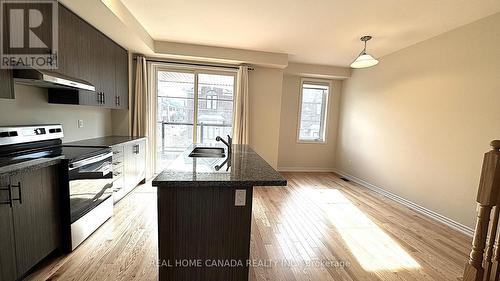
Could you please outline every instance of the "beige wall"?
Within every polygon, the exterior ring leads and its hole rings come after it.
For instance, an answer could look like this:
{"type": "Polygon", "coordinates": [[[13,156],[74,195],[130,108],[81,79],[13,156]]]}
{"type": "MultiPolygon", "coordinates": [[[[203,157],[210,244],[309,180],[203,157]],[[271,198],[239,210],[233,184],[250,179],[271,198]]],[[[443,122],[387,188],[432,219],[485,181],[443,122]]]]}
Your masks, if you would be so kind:
{"type": "Polygon", "coordinates": [[[254,70],[249,72],[249,91],[250,113],[250,146],[272,166],[276,169],[278,161],[278,152],[280,125],[281,97],[282,93],[283,70],[270,68],[256,67],[254,70]]]}
{"type": "Polygon", "coordinates": [[[340,94],[342,86],[342,81],[336,80],[326,80],[332,82],[332,87],[329,99],[329,104],[327,116],[327,144],[317,144],[297,143],[298,118],[301,82],[301,76],[285,75],[283,79],[283,92],[281,108],[281,120],[280,131],[279,152],[278,169],[285,171],[290,171],[294,170],[301,171],[330,171],[334,169],[335,163],[335,156],[340,94]]]}
{"type": "Polygon", "coordinates": [[[122,109],[124,110],[112,110],[111,112],[112,128],[112,135],[121,136],[126,136],[130,135],[129,115],[130,111],[128,110],[122,109]]]}
{"type": "Polygon", "coordinates": [[[342,94],[337,155],[337,167],[343,171],[396,194],[465,225],[473,227],[475,214],[475,201],[483,155],[489,149],[488,145],[491,140],[500,137],[500,47],[500,13],[436,37],[382,58],[380,64],[373,68],[353,71],[352,78],[346,81],[342,94]]]}
{"type": "Polygon", "coordinates": [[[65,135],[64,142],[103,136],[111,135],[112,131],[111,126],[111,110],[85,106],[50,104],[47,101],[47,90],[45,89],[15,84],[15,91],[16,99],[12,100],[0,99],[0,126],[19,125],[41,124],[62,123],[65,135]],[[78,120],[84,120],[84,128],[78,128],[78,120]]]}

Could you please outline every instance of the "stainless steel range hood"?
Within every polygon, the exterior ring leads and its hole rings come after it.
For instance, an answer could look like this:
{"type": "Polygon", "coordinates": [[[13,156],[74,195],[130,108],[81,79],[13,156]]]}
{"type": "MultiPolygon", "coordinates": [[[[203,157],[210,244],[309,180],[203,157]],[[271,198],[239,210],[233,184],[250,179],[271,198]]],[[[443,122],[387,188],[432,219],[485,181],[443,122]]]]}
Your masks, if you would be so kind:
{"type": "Polygon", "coordinates": [[[46,70],[38,69],[13,69],[13,78],[16,83],[47,88],[52,88],[71,89],[82,90],[95,91],[95,86],[88,82],[83,80],[70,77],[54,72],[46,70]]]}

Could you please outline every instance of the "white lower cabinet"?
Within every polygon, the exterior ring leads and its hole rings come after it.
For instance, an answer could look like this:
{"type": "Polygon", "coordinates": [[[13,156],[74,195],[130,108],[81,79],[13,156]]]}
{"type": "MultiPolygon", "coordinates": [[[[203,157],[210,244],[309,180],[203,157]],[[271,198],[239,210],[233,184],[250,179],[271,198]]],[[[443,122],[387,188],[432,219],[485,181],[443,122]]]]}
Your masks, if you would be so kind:
{"type": "Polygon", "coordinates": [[[113,146],[113,175],[114,181],[113,185],[114,191],[114,202],[118,202],[120,200],[138,185],[141,181],[145,180],[146,166],[146,156],[145,152],[146,146],[146,140],[144,139],[133,141],[113,146]]]}

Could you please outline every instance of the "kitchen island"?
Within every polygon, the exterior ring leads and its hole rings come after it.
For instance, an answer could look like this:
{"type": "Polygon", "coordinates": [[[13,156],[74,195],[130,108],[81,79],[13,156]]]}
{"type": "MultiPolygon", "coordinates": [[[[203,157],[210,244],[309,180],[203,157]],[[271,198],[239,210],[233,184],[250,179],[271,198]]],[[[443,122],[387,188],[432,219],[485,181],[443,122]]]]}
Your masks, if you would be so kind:
{"type": "Polygon", "coordinates": [[[248,280],[253,186],[286,186],[286,180],[255,152],[247,145],[232,145],[232,153],[228,153],[227,147],[217,146],[225,149],[224,155],[191,157],[191,152],[196,148],[208,145],[193,145],[186,150],[164,171],[153,180],[153,186],[158,187],[158,258],[159,280],[226,280],[248,280]]]}

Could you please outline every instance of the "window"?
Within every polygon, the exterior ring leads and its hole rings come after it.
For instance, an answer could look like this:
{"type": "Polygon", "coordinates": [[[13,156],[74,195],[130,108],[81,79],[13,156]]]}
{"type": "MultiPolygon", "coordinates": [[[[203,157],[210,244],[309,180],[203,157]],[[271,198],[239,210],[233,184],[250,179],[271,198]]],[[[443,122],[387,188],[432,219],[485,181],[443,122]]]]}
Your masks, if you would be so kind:
{"type": "Polygon", "coordinates": [[[232,134],[233,118],[233,99],[235,91],[235,85],[236,73],[230,71],[190,70],[162,68],[156,69],[155,82],[158,99],[157,110],[157,168],[162,169],[170,163],[192,143],[214,143],[217,136],[225,137],[232,134]]]}
{"type": "Polygon", "coordinates": [[[212,74],[200,73],[198,76],[198,107],[196,119],[197,123],[196,143],[214,143],[217,136],[226,138],[227,134],[232,136],[233,114],[233,101],[235,89],[235,76],[232,74],[212,74]]]}
{"type": "Polygon", "coordinates": [[[207,95],[207,107],[205,108],[210,109],[217,109],[217,96],[215,95],[207,95]]]}
{"type": "Polygon", "coordinates": [[[315,142],[322,143],[326,142],[326,120],[328,100],[330,87],[330,83],[326,81],[316,80],[303,80],[302,81],[299,110],[299,119],[298,142],[315,142]]]}

